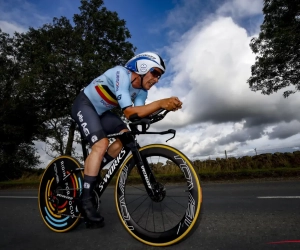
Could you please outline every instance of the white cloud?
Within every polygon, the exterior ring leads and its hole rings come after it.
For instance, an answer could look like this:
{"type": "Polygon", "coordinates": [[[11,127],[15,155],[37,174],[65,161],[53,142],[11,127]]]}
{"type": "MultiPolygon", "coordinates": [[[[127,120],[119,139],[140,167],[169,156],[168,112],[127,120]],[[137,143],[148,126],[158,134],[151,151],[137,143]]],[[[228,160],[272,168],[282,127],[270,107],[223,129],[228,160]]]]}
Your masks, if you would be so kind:
{"type": "MultiPolygon", "coordinates": [[[[8,1],[0,0],[0,28],[5,32],[12,36],[15,32],[25,32],[31,27],[37,28],[47,23],[51,23],[54,16],[49,16],[47,9],[39,9],[38,4],[31,1],[23,0],[12,0],[8,1]]],[[[64,0],[66,6],[71,3],[64,0]]],[[[60,16],[59,9],[55,14],[60,16]]],[[[58,10],[61,6],[57,6],[58,10]]]]}
{"type": "Polygon", "coordinates": [[[11,36],[13,36],[15,32],[17,32],[21,33],[26,31],[27,29],[21,26],[20,26],[17,24],[10,23],[6,21],[1,21],[0,19],[0,27],[3,32],[7,33],[11,36]]]}
{"type": "MultiPolygon", "coordinates": [[[[296,140],[288,140],[287,137],[299,138],[298,122],[291,123],[287,126],[276,127],[280,122],[300,121],[300,114],[294,109],[300,105],[300,101],[296,96],[292,96],[288,99],[284,99],[281,92],[268,96],[253,92],[249,88],[247,81],[251,74],[251,66],[255,60],[255,56],[250,49],[249,44],[252,37],[248,35],[246,30],[235,23],[231,17],[217,17],[213,20],[211,15],[207,20],[202,21],[181,36],[167,49],[170,59],[167,66],[173,70],[173,77],[167,77],[170,82],[169,87],[159,88],[159,84],[149,94],[149,99],[153,101],[168,96],[179,96],[184,103],[182,111],[169,114],[166,120],[154,126],[156,129],[177,128],[177,137],[170,143],[191,157],[198,157],[208,155],[224,155],[225,150],[234,155],[240,155],[255,148],[262,150],[268,148],[278,148],[299,145],[296,140]],[[273,132],[266,133],[273,126],[273,132]],[[281,132],[287,128],[289,133],[281,132]],[[282,138],[272,140],[277,137],[282,138]]],[[[150,142],[155,141],[159,138],[150,138],[150,142]]],[[[254,9],[250,13],[255,13],[254,9]]]]}
{"type": "Polygon", "coordinates": [[[242,18],[259,14],[262,12],[263,5],[263,1],[261,0],[229,0],[231,1],[226,1],[217,11],[218,16],[219,15],[228,15],[233,17],[234,18],[242,18]]]}

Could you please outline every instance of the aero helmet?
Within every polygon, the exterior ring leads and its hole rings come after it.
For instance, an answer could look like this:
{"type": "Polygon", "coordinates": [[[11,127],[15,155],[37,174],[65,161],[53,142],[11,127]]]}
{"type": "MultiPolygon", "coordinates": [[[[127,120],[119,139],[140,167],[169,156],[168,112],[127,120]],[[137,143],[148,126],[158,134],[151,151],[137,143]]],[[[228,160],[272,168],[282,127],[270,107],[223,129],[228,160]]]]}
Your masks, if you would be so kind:
{"type": "Polygon", "coordinates": [[[152,68],[156,67],[162,70],[162,74],[164,73],[166,69],[165,64],[161,57],[157,54],[152,52],[145,52],[135,56],[126,63],[124,67],[131,71],[132,71],[140,75],[144,75],[152,68]]]}

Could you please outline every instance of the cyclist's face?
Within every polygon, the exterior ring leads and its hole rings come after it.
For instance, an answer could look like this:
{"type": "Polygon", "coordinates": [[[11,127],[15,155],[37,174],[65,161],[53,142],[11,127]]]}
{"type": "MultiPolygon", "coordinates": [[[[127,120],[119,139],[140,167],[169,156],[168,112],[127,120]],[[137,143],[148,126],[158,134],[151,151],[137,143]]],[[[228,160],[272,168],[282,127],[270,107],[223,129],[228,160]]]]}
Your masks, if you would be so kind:
{"type": "Polygon", "coordinates": [[[151,68],[148,72],[144,77],[143,81],[143,85],[144,89],[148,90],[156,83],[157,83],[162,74],[163,73],[161,69],[157,68],[151,68]]]}

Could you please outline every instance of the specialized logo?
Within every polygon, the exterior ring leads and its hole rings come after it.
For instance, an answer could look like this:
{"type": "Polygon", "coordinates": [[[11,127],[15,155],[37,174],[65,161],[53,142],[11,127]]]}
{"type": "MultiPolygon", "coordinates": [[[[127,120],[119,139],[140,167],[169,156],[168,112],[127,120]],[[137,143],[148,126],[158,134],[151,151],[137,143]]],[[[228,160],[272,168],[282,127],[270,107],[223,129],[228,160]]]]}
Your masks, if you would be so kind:
{"type": "Polygon", "coordinates": [[[122,96],[123,95],[118,95],[117,98],[117,100],[121,100],[122,96]]]}
{"type": "Polygon", "coordinates": [[[117,157],[113,162],[111,166],[106,174],[103,179],[104,182],[103,184],[103,182],[102,181],[100,185],[99,183],[99,188],[101,192],[104,186],[104,184],[105,182],[106,184],[107,183],[111,176],[114,172],[116,169],[116,168],[121,160],[126,154],[126,152],[124,148],[122,148],[122,149],[117,157]]]}
{"type": "Polygon", "coordinates": [[[143,175],[144,175],[147,185],[149,189],[152,189],[150,182],[145,169],[143,165],[141,167],[143,175]]]}

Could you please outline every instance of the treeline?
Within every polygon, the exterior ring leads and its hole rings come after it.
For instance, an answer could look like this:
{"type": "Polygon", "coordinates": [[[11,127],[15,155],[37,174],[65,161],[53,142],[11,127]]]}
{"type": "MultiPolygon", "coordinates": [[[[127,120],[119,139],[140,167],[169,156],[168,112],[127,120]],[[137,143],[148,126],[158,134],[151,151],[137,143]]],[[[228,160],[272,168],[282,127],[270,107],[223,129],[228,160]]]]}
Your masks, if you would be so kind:
{"type": "MultiPolygon", "coordinates": [[[[292,153],[275,153],[273,154],[269,153],[253,156],[245,156],[238,158],[231,157],[227,159],[223,158],[218,158],[214,160],[209,159],[205,160],[199,160],[191,161],[196,171],[199,175],[201,181],[228,180],[235,180],[272,177],[300,177],[300,151],[296,151],[292,153]]],[[[168,160],[167,162],[150,163],[150,166],[160,180],[166,183],[171,182],[182,181],[182,171],[173,162],[168,160]]],[[[22,181],[27,180],[39,181],[45,170],[44,168],[35,169],[31,168],[24,171],[17,172],[21,182],[22,181]]],[[[133,168],[130,173],[129,177],[129,181],[137,182],[141,181],[137,168],[133,168]]],[[[107,173],[108,169],[101,170],[101,175],[103,176],[107,173]]],[[[117,180],[114,178],[112,184],[117,180]]]]}
{"type": "Polygon", "coordinates": [[[192,162],[198,173],[210,171],[209,172],[213,171],[217,172],[222,171],[250,170],[265,169],[267,170],[279,168],[300,168],[300,151],[296,151],[292,153],[280,153],[278,152],[273,154],[269,153],[262,154],[254,156],[245,156],[238,158],[232,157],[226,158],[228,159],[222,158],[217,158],[214,160],[206,160],[202,161],[198,160],[192,162]]]}
{"type": "MultiPolygon", "coordinates": [[[[205,160],[199,160],[191,161],[197,173],[201,175],[207,173],[219,173],[239,171],[243,170],[247,171],[256,170],[273,170],[285,168],[289,169],[292,168],[300,168],[300,151],[296,151],[292,153],[280,153],[278,152],[273,154],[269,153],[253,156],[244,156],[239,158],[231,157],[226,159],[224,158],[217,158],[214,160],[209,159],[205,160]]],[[[160,162],[156,163],[150,163],[150,166],[155,173],[165,175],[182,174],[181,169],[168,159],[165,163],[160,162]]],[[[138,175],[138,171],[135,167],[131,173],[132,175],[138,175]]],[[[105,172],[108,170],[104,170],[104,174],[105,172]]]]}
{"type": "Polygon", "coordinates": [[[53,22],[45,24],[39,28],[30,27],[26,33],[15,33],[13,37],[0,29],[0,152],[0,181],[17,178],[21,175],[23,170],[38,166],[40,162],[33,142],[39,140],[46,143],[46,153],[53,157],[64,154],[70,155],[74,153],[72,146],[74,140],[77,140],[75,130],[75,124],[70,116],[71,104],[82,88],[107,69],[116,65],[122,65],[134,55],[135,47],[127,41],[131,36],[125,25],[125,21],[119,18],[117,13],[109,11],[104,7],[102,0],[81,0],[80,14],[74,14],[72,22],[65,17],[53,18],[53,22]]]}

